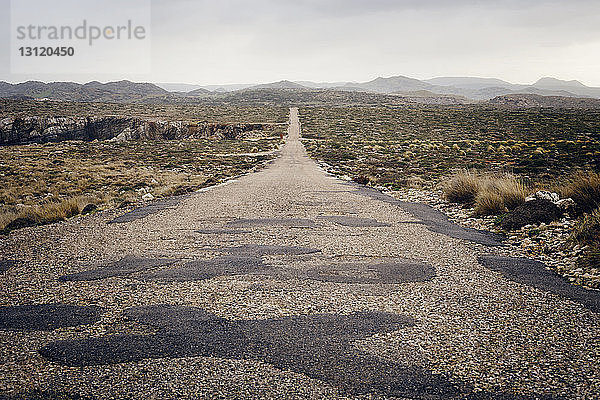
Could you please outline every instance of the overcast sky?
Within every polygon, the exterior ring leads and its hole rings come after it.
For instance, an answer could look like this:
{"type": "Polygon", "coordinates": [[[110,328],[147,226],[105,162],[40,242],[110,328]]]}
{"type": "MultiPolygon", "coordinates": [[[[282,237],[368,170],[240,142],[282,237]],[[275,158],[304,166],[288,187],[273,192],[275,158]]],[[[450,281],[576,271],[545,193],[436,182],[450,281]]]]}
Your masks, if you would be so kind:
{"type": "Polygon", "coordinates": [[[218,0],[152,0],[151,72],[142,74],[102,74],[98,73],[14,75],[10,73],[8,44],[10,32],[9,0],[0,0],[1,51],[0,80],[19,81],[30,79],[79,81],[127,79],[158,82],[180,82],[200,84],[257,83],[283,80],[344,81],[365,81],[380,76],[404,75],[421,79],[442,76],[466,76],[497,77],[515,83],[532,83],[544,75],[563,79],[576,79],[590,86],[600,86],[600,0],[501,0],[487,1],[465,0],[294,0],[218,0]]]}

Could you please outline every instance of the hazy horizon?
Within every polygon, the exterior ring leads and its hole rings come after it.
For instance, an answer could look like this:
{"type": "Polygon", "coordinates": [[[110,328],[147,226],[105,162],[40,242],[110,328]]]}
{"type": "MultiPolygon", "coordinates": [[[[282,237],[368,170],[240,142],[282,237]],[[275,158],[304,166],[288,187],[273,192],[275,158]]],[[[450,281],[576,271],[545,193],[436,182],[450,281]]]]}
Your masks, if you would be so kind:
{"type": "MultiPolygon", "coordinates": [[[[63,74],[10,74],[9,57],[3,57],[0,66],[0,81],[19,82],[29,80],[86,82],[95,80],[104,82],[124,79],[158,83],[180,83],[200,85],[258,84],[283,80],[323,82],[355,81],[362,82],[376,78],[401,75],[418,79],[441,77],[489,77],[519,84],[530,84],[545,76],[565,80],[577,80],[588,86],[600,87],[600,28],[597,23],[600,7],[598,1],[582,0],[565,3],[554,0],[530,1],[502,0],[484,4],[475,0],[459,0],[450,4],[441,0],[422,2],[418,1],[302,0],[292,2],[269,0],[258,0],[251,3],[235,0],[218,2],[181,0],[165,1],[153,0],[151,10],[151,72],[142,74],[115,74],[92,71],[63,74]]],[[[0,52],[9,53],[10,21],[10,0],[0,0],[1,20],[0,52]]],[[[113,63],[120,62],[117,54],[113,63]]]]}

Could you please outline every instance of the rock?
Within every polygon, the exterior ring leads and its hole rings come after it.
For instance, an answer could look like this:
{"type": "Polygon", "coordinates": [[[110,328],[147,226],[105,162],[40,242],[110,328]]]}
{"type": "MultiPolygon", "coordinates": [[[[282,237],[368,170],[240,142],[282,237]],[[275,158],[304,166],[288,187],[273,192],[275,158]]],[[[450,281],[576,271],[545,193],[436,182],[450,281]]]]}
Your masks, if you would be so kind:
{"type": "Polygon", "coordinates": [[[505,216],[501,223],[502,228],[506,230],[515,230],[527,225],[538,224],[542,222],[547,223],[560,219],[564,212],[555,204],[551,200],[545,199],[535,199],[526,202],[520,205],[511,212],[505,216]]]}
{"type": "Polygon", "coordinates": [[[88,204],[82,209],[81,214],[84,215],[88,214],[96,210],[97,210],[97,206],[94,204],[90,204],[92,203],[88,204]]]}
{"type": "Polygon", "coordinates": [[[147,193],[142,196],[142,200],[146,201],[150,201],[154,199],[154,197],[151,193],[147,193]]]}
{"type": "Polygon", "coordinates": [[[551,202],[556,204],[558,202],[560,198],[558,194],[556,193],[551,192],[547,191],[539,191],[534,194],[534,195],[527,197],[525,201],[527,202],[535,200],[547,200],[551,202]]]}
{"type": "Polygon", "coordinates": [[[556,203],[556,204],[559,208],[565,212],[568,212],[574,208],[576,204],[571,198],[565,198],[567,199],[562,199],[557,202],[556,203]]]}
{"type": "Polygon", "coordinates": [[[17,218],[8,224],[7,224],[4,230],[7,231],[29,227],[37,225],[36,221],[32,219],[25,217],[19,217],[21,218],[17,218]]]}
{"type": "Polygon", "coordinates": [[[106,116],[102,117],[53,117],[29,116],[27,117],[11,117],[0,119],[0,145],[9,145],[35,143],[60,142],[67,140],[82,140],[86,141],[103,140],[123,141],[128,140],[175,140],[204,138],[233,139],[244,137],[247,133],[264,130],[267,125],[263,124],[201,123],[192,123],[185,121],[160,121],[131,117],[106,116]]]}

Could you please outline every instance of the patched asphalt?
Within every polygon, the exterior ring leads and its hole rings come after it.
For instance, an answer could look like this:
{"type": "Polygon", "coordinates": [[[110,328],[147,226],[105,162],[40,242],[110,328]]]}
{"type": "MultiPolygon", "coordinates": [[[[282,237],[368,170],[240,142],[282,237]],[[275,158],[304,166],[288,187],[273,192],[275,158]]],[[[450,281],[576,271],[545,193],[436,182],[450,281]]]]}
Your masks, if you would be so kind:
{"type": "Polygon", "coordinates": [[[93,306],[82,306],[62,304],[33,304],[29,305],[10,306],[0,307],[0,330],[13,330],[50,331],[59,328],[91,324],[98,321],[101,315],[104,311],[101,307],[93,306]]]}

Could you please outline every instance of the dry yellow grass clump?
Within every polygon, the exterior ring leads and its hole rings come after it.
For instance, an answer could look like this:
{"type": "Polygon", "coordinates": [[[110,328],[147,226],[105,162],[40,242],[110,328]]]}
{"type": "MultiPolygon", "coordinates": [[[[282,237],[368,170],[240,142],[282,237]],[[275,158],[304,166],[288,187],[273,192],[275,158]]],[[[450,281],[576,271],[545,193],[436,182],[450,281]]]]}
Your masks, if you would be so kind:
{"type": "Polygon", "coordinates": [[[0,213],[0,231],[16,229],[29,226],[41,225],[61,221],[80,214],[87,205],[96,204],[101,200],[85,196],[78,196],[60,201],[55,201],[33,206],[25,206],[17,210],[7,211],[0,213]]]}
{"type": "Polygon", "coordinates": [[[579,213],[588,213],[599,207],[600,207],[600,173],[589,171],[591,172],[580,172],[576,173],[569,183],[560,190],[562,198],[572,198],[577,205],[579,213]]]}
{"type": "Polygon", "coordinates": [[[524,202],[527,194],[527,187],[513,175],[509,174],[497,175],[485,175],[470,171],[461,171],[453,176],[444,186],[443,191],[447,200],[458,203],[473,205],[475,206],[475,213],[479,215],[488,215],[500,213],[509,210],[513,209],[524,202]]]}

